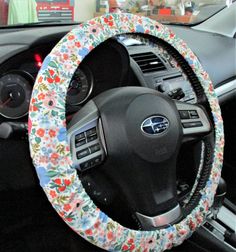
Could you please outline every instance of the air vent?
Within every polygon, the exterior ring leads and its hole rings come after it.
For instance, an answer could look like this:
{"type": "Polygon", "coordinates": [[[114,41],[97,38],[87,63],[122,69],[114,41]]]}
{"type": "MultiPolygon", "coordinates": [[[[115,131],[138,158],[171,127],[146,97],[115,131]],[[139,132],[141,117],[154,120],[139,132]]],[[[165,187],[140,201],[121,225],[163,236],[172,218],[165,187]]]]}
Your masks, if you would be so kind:
{"type": "Polygon", "coordinates": [[[144,53],[132,54],[131,56],[141,69],[143,73],[148,73],[161,71],[166,70],[166,68],[162,61],[153,53],[151,52],[148,52],[144,53]]]}

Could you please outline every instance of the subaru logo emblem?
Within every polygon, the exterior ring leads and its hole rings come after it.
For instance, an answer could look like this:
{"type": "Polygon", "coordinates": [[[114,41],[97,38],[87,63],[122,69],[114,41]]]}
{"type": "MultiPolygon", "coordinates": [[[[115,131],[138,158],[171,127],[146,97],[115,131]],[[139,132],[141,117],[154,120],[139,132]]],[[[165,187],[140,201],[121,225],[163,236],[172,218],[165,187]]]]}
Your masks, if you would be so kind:
{"type": "Polygon", "coordinates": [[[153,116],[144,120],[141,126],[141,130],[145,133],[151,135],[157,135],[162,133],[168,129],[169,127],[169,123],[168,119],[162,116],[153,116]]]}

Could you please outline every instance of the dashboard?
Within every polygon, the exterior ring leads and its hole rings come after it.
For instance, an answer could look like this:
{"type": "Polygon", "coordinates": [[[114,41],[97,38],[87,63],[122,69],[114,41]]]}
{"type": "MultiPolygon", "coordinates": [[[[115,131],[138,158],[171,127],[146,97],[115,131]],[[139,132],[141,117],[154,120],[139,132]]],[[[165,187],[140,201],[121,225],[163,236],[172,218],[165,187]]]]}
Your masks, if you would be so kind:
{"type": "MultiPolygon", "coordinates": [[[[90,99],[102,92],[112,88],[126,86],[145,86],[162,92],[174,99],[191,103],[197,103],[204,92],[196,88],[198,80],[191,69],[182,57],[172,48],[167,44],[155,38],[141,35],[125,34],[108,40],[99,46],[86,57],[76,71],[69,85],[66,102],[67,110],[67,114],[70,115],[77,111],[90,99]]],[[[28,34],[28,41],[20,36],[17,44],[10,45],[4,50],[4,38],[2,41],[3,46],[0,51],[0,122],[8,120],[15,120],[26,121],[30,100],[31,94],[35,79],[44,59],[65,33],[60,26],[52,32],[51,28],[45,29],[39,28],[45,33],[40,35],[36,35],[38,29],[32,29],[30,34],[22,29],[22,35],[28,34]]],[[[48,75],[48,81],[54,82],[58,81],[54,76],[53,70],[48,75]]],[[[13,32],[8,34],[10,38],[14,34],[21,33],[21,32],[13,32]]],[[[219,81],[216,85],[222,85],[219,81]]],[[[42,97],[43,103],[46,100],[42,97]]],[[[227,72],[233,71],[229,69],[227,72]]]]}
{"type": "MultiPolygon", "coordinates": [[[[89,99],[106,90],[114,87],[138,85],[146,86],[157,90],[175,99],[192,103],[197,102],[197,98],[187,75],[174,57],[156,40],[136,35],[127,34],[109,40],[98,47],[89,55],[85,59],[75,72],[68,88],[67,97],[66,101],[68,114],[72,113],[80,109],[89,99]]],[[[19,54],[11,58],[1,66],[0,73],[0,115],[4,118],[13,120],[26,117],[29,107],[32,89],[35,79],[44,59],[53,47],[53,44],[45,46],[38,47],[19,54]]],[[[54,71],[50,69],[48,79],[49,83],[59,81],[54,75],[54,71]]],[[[42,96],[42,102],[47,102],[46,98],[42,96]]]]}

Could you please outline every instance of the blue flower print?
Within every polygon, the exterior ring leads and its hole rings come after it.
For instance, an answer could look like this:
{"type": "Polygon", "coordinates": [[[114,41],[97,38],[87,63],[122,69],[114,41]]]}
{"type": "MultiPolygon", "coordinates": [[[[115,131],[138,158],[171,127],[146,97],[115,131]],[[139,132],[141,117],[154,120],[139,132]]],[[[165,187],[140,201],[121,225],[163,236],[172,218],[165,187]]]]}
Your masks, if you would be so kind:
{"type": "Polygon", "coordinates": [[[43,167],[39,167],[36,169],[37,173],[38,176],[40,181],[40,185],[43,187],[47,185],[50,181],[50,178],[48,177],[46,169],[43,167]]]}
{"type": "Polygon", "coordinates": [[[67,138],[67,132],[66,128],[61,128],[59,131],[58,136],[57,137],[60,142],[62,142],[66,140],[67,138]]]}

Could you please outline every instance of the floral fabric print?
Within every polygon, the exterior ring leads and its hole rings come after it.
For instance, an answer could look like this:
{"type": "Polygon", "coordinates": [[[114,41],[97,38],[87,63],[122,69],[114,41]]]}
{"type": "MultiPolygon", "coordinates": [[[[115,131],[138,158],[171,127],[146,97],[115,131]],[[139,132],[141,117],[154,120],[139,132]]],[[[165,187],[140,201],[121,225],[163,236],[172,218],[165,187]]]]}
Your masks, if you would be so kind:
{"type": "Polygon", "coordinates": [[[162,251],[182,243],[197,227],[201,225],[213,201],[214,195],[220,178],[222,163],[222,157],[224,142],[222,118],[217,98],[214,92],[212,83],[196,57],[188,47],[185,42],[178,38],[170,29],[155,21],[145,17],[141,17],[130,14],[108,14],[83,23],[63,37],[60,41],[45,59],[34,86],[29,113],[29,133],[31,154],[40,182],[49,200],[57,212],[70,227],[81,236],[90,242],[104,249],[111,251],[162,251]],[[215,143],[214,158],[210,178],[202,192],[202,197],[197,207],[182,221],[172,226],[154,231],[137,231],[126,228],[111,219],[96,206],[85,191],[77,175],[76,170],[72,168],[72,163],[67,135],[65,115],[65,101],[68,85],[76,69],[86,55],[102,42],[115,35],[125,33],[143,33],[152,35],[162,39],[178,50],[187,61],[198,77],[208,98],[211,108],[215,126],[215,143]]]}

